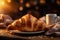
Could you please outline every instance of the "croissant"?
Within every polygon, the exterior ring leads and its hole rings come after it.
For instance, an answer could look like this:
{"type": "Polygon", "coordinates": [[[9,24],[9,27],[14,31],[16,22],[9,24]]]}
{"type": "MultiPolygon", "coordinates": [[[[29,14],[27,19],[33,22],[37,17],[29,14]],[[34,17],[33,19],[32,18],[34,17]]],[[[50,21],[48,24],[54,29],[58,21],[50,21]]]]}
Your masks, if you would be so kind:
{"type": "Polygon", "coordinates": [[[37,21],[37,25],[39,32],[41,30],[45,30],[46,28],[46,19],[44,15],[43,17],[39,18],[39,20],[37,21]]]}
{"type": "Polygon", "coordinates": [[[35,17],[30,14],[27,14],[25,15],[19,19],[15,20],[12,24],[8,25],[7,29],[10,30],[15,30],[24,31],[31,32],[38,31],[43,29],[43,24],[45,27],[45,24],[41,21],[39,20],[35,17]]]}

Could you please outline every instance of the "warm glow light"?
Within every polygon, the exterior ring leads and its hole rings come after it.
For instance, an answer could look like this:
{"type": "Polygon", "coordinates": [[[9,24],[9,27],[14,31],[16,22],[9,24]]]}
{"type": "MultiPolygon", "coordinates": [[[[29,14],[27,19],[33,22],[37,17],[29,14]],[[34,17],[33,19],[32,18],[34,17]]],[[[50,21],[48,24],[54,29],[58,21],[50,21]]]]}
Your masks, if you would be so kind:
{"type": "Polygon", "coordinates": [[[58,0],[56,1],[57,5],[60,5],[60,0],[58,0]]]}
{"type": "Polygon", "coordinates": [[[19,8],[20,11],[23,11],[23,7],[21,5],[19,8]]]}
{"type": "Polygon", "coordinates": [[[20,3],[23,3],[23,0],[20,0],[20,3]]]}
{"type": "Polygon", "coordinates": [[[45,4],[46,2],[46,0],[40,0],[41,5],[42,4],[45,4]]]}
{"type": "MultiPolygon", "coordinates": [[[[8,5],[8,1],[8,0],[0,0],[0,13],[5,13],[9,10],[10,11],[11,10],[11,6],[8,5]]],[[[10,0],[9,0],[9,2],[12,1],[10,0]]]]}
{"type": "Polygon", "coordinates": [[[7,0],[8,3],[11,3],[11,0],[7,0]]]}
{"type": "Polygon", "coordinates": [[[3,13],[4,10],[3,10],[5,6],[5,0],[0,0],[0,13],[3,13]]]}
{"type": "Polygon", "coordinates": [[[26,3],[26,5],[25,6],[29,8],[30,7],[30,3],[26,3]]]}
{"type": "Polygon", "coordinates": [[[0,1],[0,6],[4,5],[6,3],[4,1],[0,1]]]}
{"type": "Polygon", "coordinates": [[[5,7],[6,3],[10,3],[12,1],[10,0],[0,0],[0,6],[4,5],[5,7]]]}

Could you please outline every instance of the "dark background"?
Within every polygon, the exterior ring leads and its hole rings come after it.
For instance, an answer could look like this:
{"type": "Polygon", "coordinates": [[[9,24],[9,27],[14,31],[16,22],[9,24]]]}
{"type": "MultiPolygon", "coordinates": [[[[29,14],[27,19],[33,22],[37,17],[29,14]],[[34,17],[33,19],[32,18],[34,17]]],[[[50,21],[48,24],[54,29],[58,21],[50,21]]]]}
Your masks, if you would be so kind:
{"type": "Polygon", "coordinates": [[[48,13],[56,13],[59,17],[60,13],[59,15],[60,11],[60,4],[59,6],[56,2],[58,1],[56,0],[46,0],[46,3],[45,4],[41,4],[39,1],[41,0],[33,0],[31,1],[36,1],[38,3],[36,5],[30,4],[31,6],[28,8],[24,5],[28,2],[30,2],[30,0],[24,0],[24,1],[21,5],[20,0],[12,0],[12,3],[11,3],[13,7],[18,6],[17,7],[16,10],[18,11],[14,12],[10,12],[12,13],[10,14],[13,19],[17,19],[30,12],[32,15],[38,18],[39,18],[46,15],[48,13]],[[20,11],[19,8],[21,6],[23,6],[24,10],[23,8],[23,11],[20,11]],[[16,5],[14,4],[17,3],[16,5]],[[37,10],[36,8],[37,6],[37,10]],[[16,6],[14,6],[14,5],[15,5],[16,6]]]}

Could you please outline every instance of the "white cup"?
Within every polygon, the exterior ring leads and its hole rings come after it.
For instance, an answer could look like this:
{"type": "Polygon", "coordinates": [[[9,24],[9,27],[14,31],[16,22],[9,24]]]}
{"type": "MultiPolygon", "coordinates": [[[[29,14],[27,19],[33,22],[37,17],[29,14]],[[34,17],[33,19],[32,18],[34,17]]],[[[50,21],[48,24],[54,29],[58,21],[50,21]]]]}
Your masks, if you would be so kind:
{"type": "Polygon", "coordinates": [[[46,14],[46,25],[48,26],[54,24],[56,22],[57,14],[46,14]]]}

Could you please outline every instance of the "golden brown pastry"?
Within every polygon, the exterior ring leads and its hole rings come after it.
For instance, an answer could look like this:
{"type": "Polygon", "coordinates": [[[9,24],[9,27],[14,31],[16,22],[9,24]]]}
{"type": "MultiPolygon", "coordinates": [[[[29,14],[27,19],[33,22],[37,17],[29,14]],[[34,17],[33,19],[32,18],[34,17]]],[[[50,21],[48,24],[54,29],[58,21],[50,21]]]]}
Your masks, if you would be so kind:
{"type": "Polygon", "coordinates": [[[39,20],[35,17],[34,17],[30,14],[26,14],[25,16],[21,17],[21,18],[16,20],[11,24],[9,25],[7,29],[10,30],[15,30],[24,31],[27,32],[25,31],[29,32],[32,32],[37,31],[44,30],[46,26],[46,23],[43,21],[45,21],[45,17],[39,19],[39,20]]]}
{"type": "Polygon", "coordinates": [[[41,19],[40,17],[39,20],[37,22],[37,27],[39,31],[41,30],[45,30],[46,26],[46,20],[44,15],[41,19]]]}
{"type": "Polygon", "coordinates": [[[31,15],[32,14],[27,14],[21,18],[16,20],[11,24],[9,25],[7,29],[9,30],[13,30],[26,31],[30,32],[37,31],[44,30],[46,26],[46,23],[43,21],[45,21],[44,17],[39,19],[39,20],[31,15]]]}
{"type": "Polygon", "coordinates": [[[9,25],[7,29],[17,30],[24,31],[36,31],[37,29],[36,28],[37,26],[36,21],[37,23],[37,18],[33,17],[31,14],[26,14],[26,15],[19,19],[14,21],[13,23],[9,25]]]}

